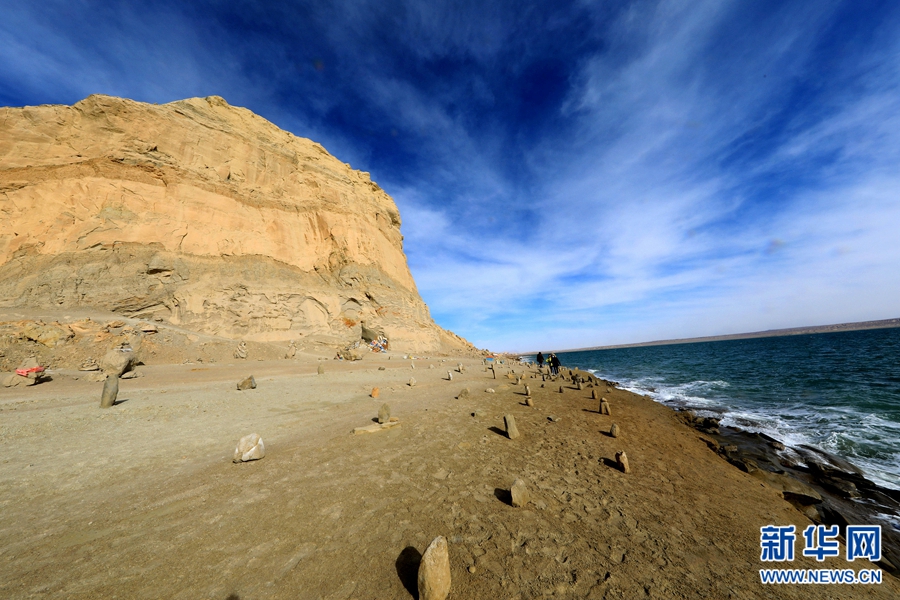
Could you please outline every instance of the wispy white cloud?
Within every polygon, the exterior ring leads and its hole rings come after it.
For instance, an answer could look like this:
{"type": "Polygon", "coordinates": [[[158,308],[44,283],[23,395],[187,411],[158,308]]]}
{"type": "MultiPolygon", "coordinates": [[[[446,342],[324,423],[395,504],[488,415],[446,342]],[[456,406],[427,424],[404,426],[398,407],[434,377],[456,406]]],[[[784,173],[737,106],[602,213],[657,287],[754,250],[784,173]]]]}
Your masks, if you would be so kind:
{"type": "Polygon", "coordinates": [[[0,98],[71,102],[96,91],[158,102],[213,93],[250,108],[299,135],[312,137],[353,166],[368,171],[396,200],[402,213],[405,248],[419,289],[438,321],[482,346],[498,349],[562,348],[898,316],[900,195],[900,12],[888,10],[838,32],[863,9],[841,1],[758,3],[654,1],[623,3],[572,2],[553,8],[530,2],[345,2],[309,5],[247,3],[235,11],[223,5],[119,5],[58,3],[51,12],[14,2],[0,21],[0,98]]]}
{"type": "Polygon", "coordinates": [[[787,9],[768,22],[783,25],[752,33],[760,38],[753,45],[729,50],[735,55],[727,61],[710,61],[707,52],[735,16],[721,3],[682,5],[659,3],[651,16],[629,12],[612,27],[624,48],[589,60],[563,109],[581,123],[573,137],[556,139],[532,149],[532,159],[544,176],[544,197],[534,202],[542,208],[527,244],[515,239],[483,240],[447,226],[443,237],[426,239],[414,252],[464,246],[483,249],[488,255],[502,247],[506,261],[484,265],[453,260],[452,252],[417,275],[434,311],[480,342],[512,348],[573,347],[896,316],[900,273],[892,266],[899,264],[900,188],[883,174],[898,169],[900,86],[896,79],[897,45],[878,48],[869,53],[869,73],[841,72],[830,75],[855,82],[856,90],[837,90],[824,105],[794,108],[783,125],[772,125],[789,100],[786,90],[807,73],[835,5],[787,9]],[[752,136],[765,136],[768,146],[738,160],[730,157],[752,136]],[[777,189],[779,198],[761,196],[766,188],[777,189]],[[778,189],[785,170],[792,176],[778,189]],[[777,127],[777,131],[759,132],[761,126],[777,127]]]}

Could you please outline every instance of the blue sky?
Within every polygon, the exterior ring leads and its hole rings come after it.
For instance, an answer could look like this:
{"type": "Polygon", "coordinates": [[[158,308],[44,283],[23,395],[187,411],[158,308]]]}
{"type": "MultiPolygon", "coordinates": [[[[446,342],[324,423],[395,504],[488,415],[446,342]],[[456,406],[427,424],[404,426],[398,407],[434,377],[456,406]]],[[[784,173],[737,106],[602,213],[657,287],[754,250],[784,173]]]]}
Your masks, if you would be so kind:
{"type": "Polygon", "coordinates": [[[350,0],[339,2],[27,2],[0,0],[0,105],[71,104],[95,92],[160,103],[195,96],[221,95],[233,105],[245,106],[295,134],[316,140],[343,161],[368,172],[395,199],[401,211],[407,256],[420,291],[436,320],[479,346],[499,350],[556,349],[896,317],[900,316],[900,8],[897,2],[776,1],[510,2],[350,0]]]}

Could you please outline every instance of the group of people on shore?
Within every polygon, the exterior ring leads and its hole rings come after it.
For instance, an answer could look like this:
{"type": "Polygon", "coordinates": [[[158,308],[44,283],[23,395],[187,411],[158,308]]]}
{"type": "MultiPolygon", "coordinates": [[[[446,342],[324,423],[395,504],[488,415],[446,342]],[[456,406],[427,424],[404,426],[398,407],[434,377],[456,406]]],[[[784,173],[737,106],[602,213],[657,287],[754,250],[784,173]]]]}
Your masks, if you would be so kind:
{"type": "MultiPolygon", "coordinates": [[[[550,353],[546,359],[547,364],[550,369],[551,374],[555,375],[559,375],[559,367],[561,366],[560,362],[558,358],[554,353],[550,353]]],[[[536,357],[537,365],[538,363],[539,368],[543,367],[545,360],[545,358],[542,352],[539,352],[536,357]]]]}

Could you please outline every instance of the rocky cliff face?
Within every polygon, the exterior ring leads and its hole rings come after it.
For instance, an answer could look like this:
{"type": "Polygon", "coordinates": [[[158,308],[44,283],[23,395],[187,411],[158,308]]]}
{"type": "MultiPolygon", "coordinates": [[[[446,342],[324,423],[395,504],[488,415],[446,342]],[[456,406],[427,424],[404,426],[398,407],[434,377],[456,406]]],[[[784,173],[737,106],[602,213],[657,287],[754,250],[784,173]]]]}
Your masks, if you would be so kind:
{"type": "Polygon", "coordinates": [[[261,341],[307,338],[341,344],[360,339],[362,323],[389,336],[394,349],[420,351],[468,347],[465,341],[435,325],[417,291],[403,252],[399,213],[392,199],[364,172],[355,171],[314,142],[294,136],[245,109],[230,106],[219,97],[189,99],[159,106],[104,96],[92,96],[72,106],[0,108],[0,305],[6,306],[59,307],[97,307],[133,317],[161,319],[187,328],[229,337],[261,341]]]}

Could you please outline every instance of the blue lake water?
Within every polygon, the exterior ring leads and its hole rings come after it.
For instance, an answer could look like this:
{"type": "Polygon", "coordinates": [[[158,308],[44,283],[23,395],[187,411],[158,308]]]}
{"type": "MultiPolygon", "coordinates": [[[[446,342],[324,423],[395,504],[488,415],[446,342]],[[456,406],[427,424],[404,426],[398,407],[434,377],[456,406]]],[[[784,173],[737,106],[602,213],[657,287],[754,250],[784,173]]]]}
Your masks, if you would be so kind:
{"type": "Polygon", "coordinates": [[[603,350],[557,353],[563,365],[588,370],[603,378],[619,382],[622,387],[674,407],[693,409],[703,416],[723,416],[722,424],[766,433],[790,445],[809,444],[846,458],[864,470],[869,479],[883,486],[900,490],[900,328],[603,350]]]}

